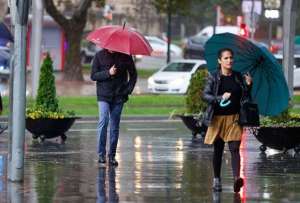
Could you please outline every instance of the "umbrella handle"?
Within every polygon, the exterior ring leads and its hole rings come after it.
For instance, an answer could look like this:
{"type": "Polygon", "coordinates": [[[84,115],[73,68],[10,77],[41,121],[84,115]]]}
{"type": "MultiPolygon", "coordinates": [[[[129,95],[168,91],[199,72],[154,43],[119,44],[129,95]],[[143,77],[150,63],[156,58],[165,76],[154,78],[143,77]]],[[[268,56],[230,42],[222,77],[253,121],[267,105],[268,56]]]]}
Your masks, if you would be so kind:
{"type": "Polygon", "coordinates": [[[225,107],[227,106],[232,102],[229,100],[222,99],[219,104],[221,107],[225,107]]]}

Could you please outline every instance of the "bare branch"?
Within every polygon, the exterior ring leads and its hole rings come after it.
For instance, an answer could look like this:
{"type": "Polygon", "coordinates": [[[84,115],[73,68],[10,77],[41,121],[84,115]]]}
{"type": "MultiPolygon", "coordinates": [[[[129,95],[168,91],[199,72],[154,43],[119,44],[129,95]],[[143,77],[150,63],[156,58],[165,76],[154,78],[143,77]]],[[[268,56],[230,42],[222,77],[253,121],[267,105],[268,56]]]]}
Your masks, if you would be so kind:
{"type": "Polygon", "coordinates": [[[64,28],[67,23],[68,25],[68,20],[64,15],[59,12],[54,4],[53,0],[44,0],[45,8],[48,14],[52,16],[57,23],[63,28],[64,28]]]}
{"type": "Polygon", "coordinates": [[[72,18],[81,18],[82,15],[87,12],[87,11],[90,7],[93,0],[81,0],[79,5],[78,7],[75,11],[72,18]]]}

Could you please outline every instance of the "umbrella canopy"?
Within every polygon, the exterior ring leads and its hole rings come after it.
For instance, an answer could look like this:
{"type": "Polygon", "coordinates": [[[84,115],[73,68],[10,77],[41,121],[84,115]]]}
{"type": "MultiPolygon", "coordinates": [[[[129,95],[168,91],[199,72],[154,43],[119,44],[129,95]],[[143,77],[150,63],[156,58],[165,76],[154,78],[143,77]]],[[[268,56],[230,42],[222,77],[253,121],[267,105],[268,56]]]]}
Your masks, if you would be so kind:
{"type": "Polygon", "coordinates": [[[300,36],[298,35],[299,36],[295,36],[295,44],[300,45],[300,36]]]}
{"type": "Polygon", "coordinates": [[[289,93],[287,84],[283,72],[281,64],[278,63],[276,59],[266,48],[257,46],[248,40],[239,36],[229,33],[215,34],[209,39],[205,45],[205,57],[209,71],[213,71],[217,69],[217,51],[223,48],[229,48],[233,50],[234,54],[234,58],[233,69],[242,73],[250,72],[253,79],[253,84],[251,93],[253,100],[258,104],[260,115],[277,115],[288,107],[289,93]]]}
{"type": "Polygon", "coordinates": [[[152,49],[149,43],[144,37],[143,35],[131,28],[123,26],[110,25],[108,26],[104,26],[97,29],[88,34],[87,39],[88,40],[103,48],[123,53],[130,55],[151,55],[152,49]]]}
{"type": "Polygon", "coordinates": [[[9,41],[13,42],[13,37],[11,33],[7,27],[3,22],[0,22],[0,43],[3,44],[1,43],[5,44],[9,41]]]}

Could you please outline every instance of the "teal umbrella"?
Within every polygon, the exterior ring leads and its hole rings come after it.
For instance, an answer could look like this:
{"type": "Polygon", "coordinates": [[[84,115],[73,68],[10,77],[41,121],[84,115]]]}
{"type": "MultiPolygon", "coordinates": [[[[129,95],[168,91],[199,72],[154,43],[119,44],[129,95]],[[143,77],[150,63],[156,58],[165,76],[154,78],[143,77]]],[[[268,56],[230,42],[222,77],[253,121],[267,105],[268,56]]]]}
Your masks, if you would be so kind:
{"type": "Polygon", "coordinates": [[[208,69],[211,73],[216,70],[218,66],[217,61],[217,51],[223,48],[229,48],[233,50],[234,54],[234,60],[233,69],[242,73],[250,72],[253,79],[253,84],[251,92],[252,98],[258,105],[260,114],[272,116],[280,113],[288,107],[289,95],[288,87],[284,76],[281,64],[279,64],[275,57],[264,47],[257,46],[248,40],[239,36],[230,33],[214,34],[207,42],[205,45],[205,58],[207,62],[208,69]]]}
{"type": "Polygon", "coordinates": [[[300,45],[300,36],[298,35],[299,36],[295,36],[295,44],[300,45]]]}

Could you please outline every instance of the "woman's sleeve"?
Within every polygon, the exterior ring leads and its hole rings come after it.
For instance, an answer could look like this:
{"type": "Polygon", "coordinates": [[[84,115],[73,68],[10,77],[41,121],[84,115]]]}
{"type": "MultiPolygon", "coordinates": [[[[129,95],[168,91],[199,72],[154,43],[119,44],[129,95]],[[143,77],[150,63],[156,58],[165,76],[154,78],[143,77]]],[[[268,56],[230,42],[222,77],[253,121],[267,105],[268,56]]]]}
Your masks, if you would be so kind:
{"type": "Polygon", "coordinates": [[[215,96],[213,88],[214,86],[214,79],[212,75],[210,74],[209,73],[206,84],[203,91],[203,98],[206,102],[211,104],[213,103],[217,103],[217,102],[221,101],[222,97],[223,96],[215,96]]]}

